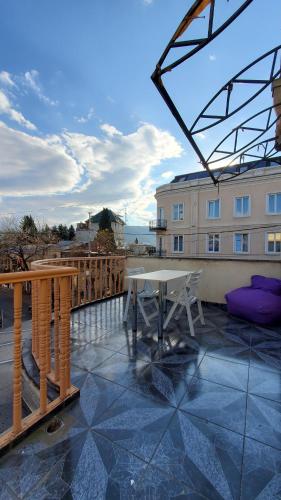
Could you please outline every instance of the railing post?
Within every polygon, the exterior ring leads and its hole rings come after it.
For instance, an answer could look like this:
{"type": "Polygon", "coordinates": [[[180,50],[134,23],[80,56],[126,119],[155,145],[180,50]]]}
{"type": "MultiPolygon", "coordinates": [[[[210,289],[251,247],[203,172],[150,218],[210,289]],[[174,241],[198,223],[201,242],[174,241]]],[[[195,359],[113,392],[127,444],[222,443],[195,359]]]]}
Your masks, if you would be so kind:
{"type": "Polygon", "coordinates": [[[62,401],[65,397],[68,389],[70,385],[70,284],[69,277],[62,277],[60,280],[60,397],[62,401]]]}
{"type": "Polygon", "coordinates": [[[48,279],[41,279],[39,282],[39,349],[40,371],[40,413],[43,414],[46,412],[47,406],[47,357],[46,355],[48,346],[47,339],[47,328],[51,326],[49,325],[48,302],[48,279]]]}
{"type": "Polygon", "coordinates": [[[18,434],[22,428],[22,393],[21,370],[21,339],[22,333],[21,329],[22,321],[22,283],[16,283],[14,286],[14,362],[13,385],[13,430],[14,434],[18,434]]]}
{"type": "Polygon", "coordinates": [[[55,366],[55,379],[58,383],[59,380],[60,370],[60,366],[59,337],[59,279],[55,277],[54,282],[54,344],[55,366]]]}

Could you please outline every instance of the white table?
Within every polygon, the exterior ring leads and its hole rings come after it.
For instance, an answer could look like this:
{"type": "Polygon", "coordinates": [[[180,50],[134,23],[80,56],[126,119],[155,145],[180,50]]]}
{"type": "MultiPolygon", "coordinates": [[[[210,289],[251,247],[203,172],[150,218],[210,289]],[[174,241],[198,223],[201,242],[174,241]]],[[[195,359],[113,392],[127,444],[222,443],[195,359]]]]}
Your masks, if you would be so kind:
{"type": "Polygon", "coordinates": [[[132,330],[137,332],[137,282],[145,280],[154,282],[158,282],[159,294],[159,308],[158,331],[158,340],[163,340],[163,327],[165,307],[165,297],[167,293],[167,282],[177,279],[184,278],[190,274],[190,271],[166,270],[157,271],[133,275],[127,276],[128,279],[132,280],[133,300],[133,321],[132,330]]]}

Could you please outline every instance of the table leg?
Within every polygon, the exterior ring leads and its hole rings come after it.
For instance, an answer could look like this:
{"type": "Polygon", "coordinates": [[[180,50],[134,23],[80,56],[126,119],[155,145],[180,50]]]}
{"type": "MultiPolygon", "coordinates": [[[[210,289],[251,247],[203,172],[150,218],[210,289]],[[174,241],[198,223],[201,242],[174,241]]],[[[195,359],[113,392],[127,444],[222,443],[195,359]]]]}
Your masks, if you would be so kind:
{"type": "Polygon", "coordinates": [[[158,342],[163,340],[163,331],[164,313],[164,307],[165,287],[165,283],[161,282],[159,284],[159,309],[158,328],[158,342]]]}
{"type": "Polygon", "coordinates": [[[167,310],[167,302],[166,298],[167,294],[167,282],[164,282],[163,285],[164,291],[163,306],[164,313],[166,314],[167,310]]]}
{"type": "Polygon", "coordinates": [[[133,281],[132,290],[133,296],[132,296],[133,314],[133,318],[132,331],[135,332],[137,331],[137,313],[138,315],[137,306],[137,280],[134,279],[133,281]]]}

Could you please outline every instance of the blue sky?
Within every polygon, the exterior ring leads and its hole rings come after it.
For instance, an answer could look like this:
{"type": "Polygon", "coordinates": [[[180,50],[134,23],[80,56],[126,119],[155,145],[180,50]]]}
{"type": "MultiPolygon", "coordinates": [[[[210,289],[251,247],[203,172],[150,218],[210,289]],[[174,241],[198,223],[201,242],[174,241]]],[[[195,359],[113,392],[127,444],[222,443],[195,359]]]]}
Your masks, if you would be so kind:
{"type": "MultiPolygon", "coordinates": [[[[62,222],[75,223],[86,218],[89,209],[94,212],[107,205],[122,215],[126,206],[129,224],[145,223],[154,216],[155,207],[154,194],[156,186],[169,181],[176,175],[200,168],[197,159],[151,81],[150,76],[166,44],[193,0],[47,0],[10,0],[1,4],[0,41],[2,47],[0,69],[0,217],[10,213],[20,216],[29,213],[52,224],[62,222]]],[[[280,0],[254,0],[252,4],[223,36],[219,37],[182,68],[170,73],[165,80],[185,118],[190,119],[206,104],[212,95],[234,74],[253,59],[280,43],[280,27],[281,9],[280,0]]],[[[213,129],[197,138],[206,152],[222,137],[213,129]]],[[[242,0],[220,0],[220,19],[226,17],[242,4],[242,0]]],[[[250,107],[253,112],[270,105],[270,90],[250,107]]],[[[236,119],[223,124],[220,131],[224,133],[248,116],[244,111],[236,119]]],[[[204,27],[203,19],[196,22],[193,28],[194,36],[198,36],[204,27]]]]}

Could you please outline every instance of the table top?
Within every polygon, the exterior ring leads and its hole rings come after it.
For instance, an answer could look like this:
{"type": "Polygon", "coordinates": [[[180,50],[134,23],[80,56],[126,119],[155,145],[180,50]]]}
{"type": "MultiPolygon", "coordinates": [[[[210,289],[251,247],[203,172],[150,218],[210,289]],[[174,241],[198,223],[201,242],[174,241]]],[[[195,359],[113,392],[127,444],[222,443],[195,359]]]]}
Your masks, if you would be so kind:
{"type": "Polygon", "coordinates": [[[131,275],[127,276],[128,279],[155,281],[162,282],[166,282],[175,279],[186,277],[191,271],[169,270],[160,270],[158,271],[150,272],[146,273],[131,275]]]}

